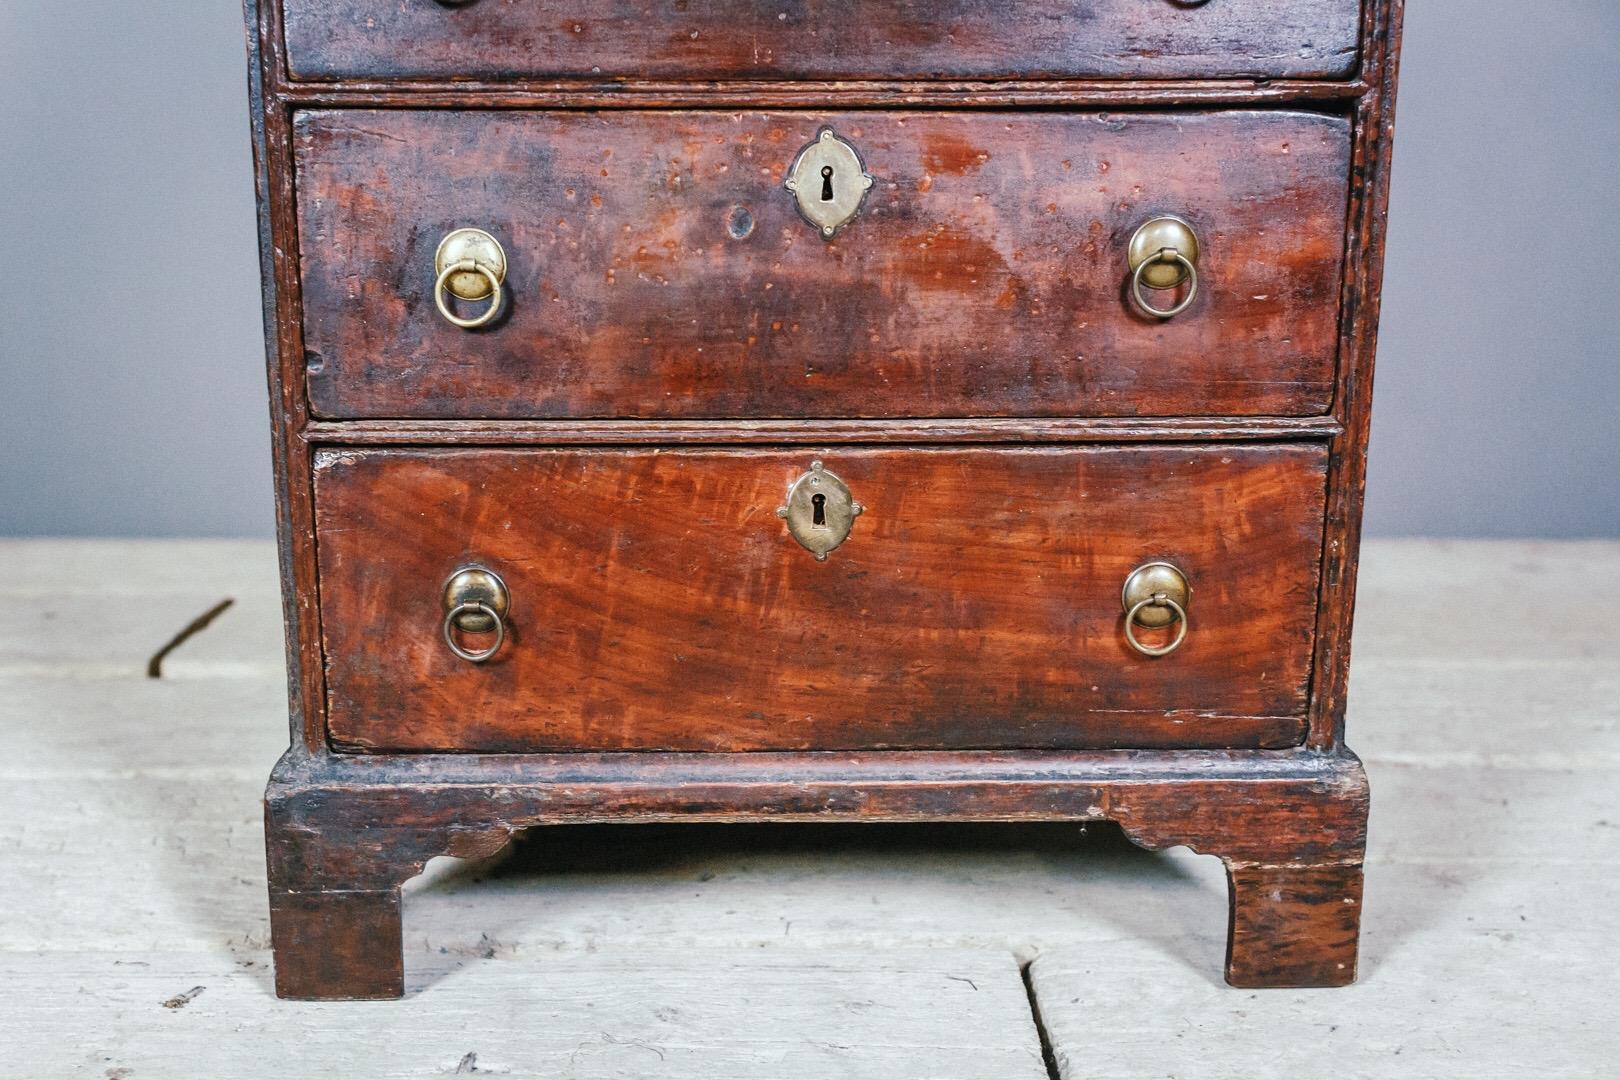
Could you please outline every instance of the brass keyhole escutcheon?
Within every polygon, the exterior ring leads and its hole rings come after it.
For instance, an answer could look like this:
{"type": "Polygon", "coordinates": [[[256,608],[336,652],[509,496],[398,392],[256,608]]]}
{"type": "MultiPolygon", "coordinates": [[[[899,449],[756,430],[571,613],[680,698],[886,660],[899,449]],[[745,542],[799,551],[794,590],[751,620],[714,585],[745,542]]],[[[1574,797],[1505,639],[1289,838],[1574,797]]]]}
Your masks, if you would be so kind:
{"type": "Polygon", "coordinates": [[[818,561],[824,561],[830,552],[845,542],[851,531],[855,517],[864,512],[865,507],[855,501],[847,485],[837,476],[826,470],[822,462],[814,461],[809,471],[796,479],[790,487],[786,503],[777,509],[777,515],[785,520],[790,534],[802,546],[811,552],[818,561]]]}
{"type": "Polygon", "coordinates": [[[823,127],[813,141],[802,149],[790,167],[784,187],[794,194],[801,215],[818,230],[823,239],[829,240],[856,216],[875,180],[866,173],[861,158],[853,146],[836,135],[830,127],[823,127]]]}

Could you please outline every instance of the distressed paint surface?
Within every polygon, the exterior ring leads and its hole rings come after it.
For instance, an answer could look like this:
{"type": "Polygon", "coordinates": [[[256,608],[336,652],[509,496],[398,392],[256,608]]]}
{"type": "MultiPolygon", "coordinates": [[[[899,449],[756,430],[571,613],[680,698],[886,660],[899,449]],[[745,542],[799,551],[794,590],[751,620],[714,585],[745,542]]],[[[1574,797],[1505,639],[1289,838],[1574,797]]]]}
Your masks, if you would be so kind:
{"type": "Polygon", "coordinates": [[[396,0],[284,0],[289,65],[299,78],[418,77],[455,80],[565,77],[738,78],[982,78],[1039,77],[1220,78],[1343,77],[1355,70],[1359,0],[1225,0],[1200,6],[1175,0],[788,0],[772,4],[748,0],[596,0],[475,0],[457,5],[396,0]]]}
{"type": "Polygon", "coordinates": [[[1297,112],[1158,114],[1032,113],[436,112],[308,111],[295,118],[305,355],[310,403],[318,416],[379,418],[1109,416],[1320,415],[1332,402],[1351,128],[1346,118],[1297,112]],[[795,155],[824,123],[858,146],[876,183],[860,216],[829,244],[804,222],[781,182],[795,155]],[[1166,322],[1142,316],[1127,297],[1126,243],[1143,220],[1167,211],[1188,219],[1201,236],[1200,291],[1189,310],[1166,322]],[[483,227],[502,242],[509,260],[504,313],[485,331],[453,327],[434,309],[432,255],[441,236],[459,226],[483,227]]]}
{"type": "Polygon", "coordinates": [[[840,449],[820,455],[866,508],[846,542],[821,564],[797,544],[774,512],[815,455],[806,451],[377,450],[321,452],[315,465],[330,735],[343,746],[400,750],[680,749],[717,751],[881,747],[1068,747],[1283,746],[1303,737],[1327,452],[1322,446],[1230,446],[1045,448],[1037,450],[840,449]],[[494,568],[513,591],[508,643],[492,662],[473,666],[455,658],[439,639],[441,583],[467,562],[494,568]],[[1120,587],[1133,567],[1156,558],[1174,561],[1192,580],[1191,630],[1181,650],[1157,661],[1137,656],[1123,638],[1120,587]]]}

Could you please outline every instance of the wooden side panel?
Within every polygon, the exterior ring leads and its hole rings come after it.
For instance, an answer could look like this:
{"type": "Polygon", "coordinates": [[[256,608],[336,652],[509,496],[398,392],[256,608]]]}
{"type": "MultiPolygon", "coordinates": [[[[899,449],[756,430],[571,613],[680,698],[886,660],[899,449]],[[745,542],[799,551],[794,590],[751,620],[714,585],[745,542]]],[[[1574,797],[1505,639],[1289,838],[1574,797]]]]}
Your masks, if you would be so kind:
{"type": "Polygon", "coordinates": [[[291,68],[302,79],[417,77],[451,80],[567,77],[628,78],[970,78],[1051,77],[1218,78],[1345,77],[1355,69],[1359,0],[1225,0],[1204,6],[1171,0],[789,0],[773,4],[749,0],[476,0],[455,4],[408,0],[285,0],[285,28],[291,68]]]}
{"type": "Polygon", "coordinates": [[[1245,747],[1294,745],[1303,737],[1327,452],[1313,445],[998,449],[838,449],[821,455],[867,508],[847,542],[821,563],[796,544],[774,512],[812,452],[734,450],[325,450],[316,455],[316,504],[330,735],[338,746],[370,750],[768,750],[863,748],[1245,747]],[[1172,560],[1192,579],[1191,630],[1181,651],[1157,661],[1138,656],[1124,641],[1119,598],[1122,580],[1141,561],[1172,560]],[[508,643],[494,661],[477,666],[455,659],[440,640],[441,583],[468,562],[495,568],[513,591],[508,643]]]}
{"type": "Polygon", "coordinates": [[[1374,371],[1381,301],[1404,0],[1387,0],[1370,26],[1368,76],[1375,89],[1357,102],[1352,197],[1348,219],[1347,250],[1354,254],[1342,303],[1342,363],[1335,409],[1346,428],[1334,441],[1326,514],[1323,579],[1310,746],[1326,750],[1343,743],[1353,622],[1370,427],[1374,371]]]}
{"type": "Polygon", "coordinates": [[[309,399],[317,415],[341,418],[782,417],[1316,415],[1329,409],[1335,366],[1351,129],[1346,118],[1307,113],[1237,111],[1199,114],[309,111],[295,121],[309,399]],[[799,149],[826,123],[854,143],[877,181],[859,218],[829,244],[804,222],[781,181],[799,149]],[[1143,220],[1168,211],[1190,220],[1202,240],[1199,293],[1189,310],[1166,322],[1142,316],[1127,298],[1126,244],[1143,220]],[[460,225],[484,228],[502,241],[510,262],[504,315],[478,333],[453,327],[434,309],[432,256],[441,236],[460,225]]]}

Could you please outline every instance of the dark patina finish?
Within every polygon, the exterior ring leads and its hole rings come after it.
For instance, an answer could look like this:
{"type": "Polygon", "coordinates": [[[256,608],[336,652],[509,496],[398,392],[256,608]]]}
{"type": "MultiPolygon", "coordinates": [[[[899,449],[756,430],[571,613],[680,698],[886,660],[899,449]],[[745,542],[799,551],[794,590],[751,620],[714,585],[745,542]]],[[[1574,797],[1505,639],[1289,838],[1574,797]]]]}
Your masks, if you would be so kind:
{"type": "Polygon", "coordinates": [[[265,795],[277,992],[300,998],[394,997],[403,991],[400,885],[435,856],[492,854],[519,829],[558,821],[1113,820],[1143,846],[1187,845],[1227,863],[1232,903],[1226,978],[1236,986],[1340,986],[1355,977],[1368,787],[1342,728],[1388,185],[1401,0],[949,0],[809,0],[776,8],[753,3],[247,0],[293,740],[265,795]]]}

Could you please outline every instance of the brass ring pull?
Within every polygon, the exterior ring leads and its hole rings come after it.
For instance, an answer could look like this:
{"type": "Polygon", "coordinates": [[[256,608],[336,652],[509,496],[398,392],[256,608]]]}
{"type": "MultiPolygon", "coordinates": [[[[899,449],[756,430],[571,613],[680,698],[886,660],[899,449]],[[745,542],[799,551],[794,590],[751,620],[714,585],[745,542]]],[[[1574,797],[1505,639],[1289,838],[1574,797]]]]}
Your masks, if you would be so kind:
{"type": "Polygon", "coordinates": [[[446,644],[457,657],[472,663],[482,663],[493,657],[502,647],[505,637],[504,621],[492,606],[478,600],[470,600],[453,607],[446,613],[442,626],[442,633],[446,644]],[[482,650],[467,650],[456,641],[454,632],[455,622],[459,616],[478,614],[489,620],[493,624],[494,642],[482,650]]]}
{"type": "Polygon", "coordinates": [[[1191,589],[1185,574],[1177,567],[1166,561],[1152,561],[1136,567],[1127,578],[1121,591],[1121,604],[1125,614],[1124,633],[1131,647],[1141,654],[1150,658],[1163,657],[1175,651],[1184,643],[1189,627],[1188,608],[1191,589]],[[1154,629],[1166,627],[1172,623],[1178,625],[1173,640],[1162,646],[1148,646],[1138,639],[1136,631],[1139,626],[1154,629]]]}
{"type": "Polygon", "coordinates": [[[1144,313],[1159,319],[1168,319],[1184,311],[1193,301],[1197,295],[1198,279],[1196,265],[1178,250],[1164,247],[1153,259],[1144,261],[1137,265],[1132,277],[1132,293],[1137,304],[1144,313]],[[1186,273],[1184,279],[1188,284],[1186,295],[1173,307],[1166,309],[1157,308],[1146,299],[1142,291],[1144,271],[1156,263],[1179,263],[1186,273]]]}
{"type": "Polygon", "coordinates": [[[474,260],[468,259],[446,266],[439,274],[435,284],[435,302],[440,313],[446,320],[459,327],[473,329],[487,324],[495,317],[501,305],[502,297],[501,281],[494,270],[474,260]],[[487,294],[491,299],[488,308],[481,314],[471,319],[459,317],[451,311],[446,301],[447,283],[452,274],[475,273],[480,275],[489,283],[490,289],[487,294]]]}
{"type": "Polygon", "coordinates": [[[1142,224],[1131,237],[1127,250],[1127,263],[1131,272],[1131,297],[1142,312],[1156,319],[1169,319],[1186,310],[1193,303],[1198,291],[1199,240],[1191,225],[1181,218],[1168,214],[1155,217],[1142,224]],[[1183,285],[1187,286],[1185,296],[1171,308],[1160,308],[1151,303],[1143,292],[1144,286],[1156,290],[1174,289],[1183,285]]]}
{"type": "Polygon", "coordinates": [[[1128,610],[1125,622],[1125,632],[1128,642],[1140,653],[1149,657],[1160,657],[1170,654],[1180,647],[1186,636],[1188,628],[1187,614],[1181,605],[1163,593],[1157,593],[1139,601],[1128,610]],[[1177,629],[1175,636],[1168,644],[1161,646],[1147,646],[1137,639],[1134,628],[1137,624],[1137,618],[1144,608],[1166,606],[1174,613],[1177,629]]]}
{"type": "Polygon", "coordinates": [[[510,609],[510,593],[501,577],[493,571],[481,566],[471,565],[457,570],[445,583],[442,598],[444,614],[441,631],[445,643],[456,656],[471,663],[482,663],[493,657],[501,648],[506,636],[505,619],[510,609]],[[470,634],[494,634],[494,642],[482,650],[467,650],[455,639],[457,631],[470,634]]]}
{"type": "Polygon", "coordinates": [[[481,229],[461,228],[448,233],[440,242],[434,256],[435,271],[434,300],[440,315],[452,324],[465,329],[475,329],[489,324],[501,310],[503,295],[502,285],[507,268],[507,259],[503,248],[493,236],[481,229]],[[473,303],[489,298],[489,307],[477,316],[469,319],[456,315],[449,306],[448,295],[473,303]]]}

